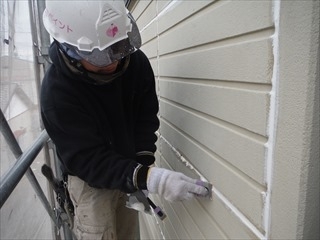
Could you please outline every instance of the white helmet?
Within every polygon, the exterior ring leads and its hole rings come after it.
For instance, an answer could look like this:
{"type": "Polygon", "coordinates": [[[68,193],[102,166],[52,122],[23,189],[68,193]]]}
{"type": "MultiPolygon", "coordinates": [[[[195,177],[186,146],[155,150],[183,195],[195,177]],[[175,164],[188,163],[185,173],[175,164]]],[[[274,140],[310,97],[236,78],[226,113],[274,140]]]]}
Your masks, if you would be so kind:
{"type": "Polygon", "coordinates": [[[43,22],[46,29],[53,38],[64,45],[85,60],[96,66],[105,66],[110,64],[115,61],[119,60],[137,50],[141,45],[141,39],[139,31],[134,19],[126,8],[123,0],[99,1],[94,0],[90,1],[86,0],[78,1],[62,1],[46,0],[46,8],[43,14],[43,22]]]}

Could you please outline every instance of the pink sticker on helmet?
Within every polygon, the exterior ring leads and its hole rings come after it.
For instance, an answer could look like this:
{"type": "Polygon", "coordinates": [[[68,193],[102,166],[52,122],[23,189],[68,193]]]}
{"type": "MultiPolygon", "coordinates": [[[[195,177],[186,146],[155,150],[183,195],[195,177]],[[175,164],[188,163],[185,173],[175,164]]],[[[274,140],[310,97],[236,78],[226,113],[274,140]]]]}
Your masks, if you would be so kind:
{"type": "Polygon", "coordinates": [[[119,31],[117,26],[116,26],[113,24],[111,24],[111,25],[107,30],[106,32],[107,36],[111,37],[115,37],[115,36],[118,32],[119,31]]]}

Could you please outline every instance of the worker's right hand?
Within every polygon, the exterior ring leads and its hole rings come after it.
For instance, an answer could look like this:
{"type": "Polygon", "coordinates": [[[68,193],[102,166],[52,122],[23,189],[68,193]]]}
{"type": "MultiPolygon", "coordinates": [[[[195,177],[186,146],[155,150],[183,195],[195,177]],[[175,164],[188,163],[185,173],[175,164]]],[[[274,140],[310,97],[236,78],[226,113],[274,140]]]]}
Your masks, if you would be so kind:
{"type": "Polygon", "coordinates": [[[204,197],[208,195],[208,190],[204,187],[196,184],[199,180],[191,178],[179,172],[172,171],[162,168],[154,167],[150,167],[148,174],[147,183],[147,187],[150,193],[154,193],[158,194],[162,196],[167,200],[172,202],[177,201],[189,200],[196,196],[202,196],[204,197]]]}

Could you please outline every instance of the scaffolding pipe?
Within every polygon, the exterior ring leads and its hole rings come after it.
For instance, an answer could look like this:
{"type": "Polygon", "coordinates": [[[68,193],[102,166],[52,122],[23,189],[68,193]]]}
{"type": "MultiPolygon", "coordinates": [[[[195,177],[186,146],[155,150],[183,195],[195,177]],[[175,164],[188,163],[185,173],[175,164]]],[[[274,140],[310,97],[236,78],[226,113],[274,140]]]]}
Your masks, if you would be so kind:
{"type": "MultiPolygon", "coordinates": [[[[9,171],[1,180],[0,189],[0,208],[1,208],[15,188],[25,173],[27,173],[27,176],[33,187],[43,203],[44,203],[45,207],[49,206],[50,210],[51,209],[41,188],[30,168],[29,168],[32,163],[42,148],[45,143],[49,138],[45,130],[40,135],[28,150],[21,154],[16,163],[9,171]]],[[[10,146],[13,142],[9,142],[10,146]]],[[[10,147],[11,149],[14,147],[10,147]]]]}
{"type": "Polygon", "coordinates": [[[11,151],[14,155],[16,158],[16,159],[20,157],[22,153],[22,151],[18,143],[17,142],[15,137],[8,123],[5,118],[4,114],[3,113],[1,108],[0,110],[0,130],[2,133],[11,151]]]}
{"type": "Polygon", "coordinates": [[[5,176],[1,179],[0,188],[0,209],[13,191],[25,173],[37,194],[40,198],[44,206],[50,214],[52,212],[50,205],[47,200],[36,178],[30,168],[30,166],[46,142],[48,141],[49,137],[45,130],[44,130],[28,150],[23,153],[19,145],[16,140],[12,131],[1,110],[0,113],[0,129],[14,156],[18,159],[16,163],[5,176]]]}
{"type": "Polygon", "coordinates": [[[36,0],[37,6],[38,6],[37,11],[38,9],[38,14],[39,30],[38,28],[39,33],[38,33],[40,40],[40,51],[41,55],[43,58],[43,64],[44,71],[45,73],[48,69],[50,65],[49,58],[49,49],[51,41],[50,40],[50,36],[48,32],[46,30],[43,23],[42,18],[43,13],[45,9],[46,5],[45,1],[41,0],[36,0]]]}

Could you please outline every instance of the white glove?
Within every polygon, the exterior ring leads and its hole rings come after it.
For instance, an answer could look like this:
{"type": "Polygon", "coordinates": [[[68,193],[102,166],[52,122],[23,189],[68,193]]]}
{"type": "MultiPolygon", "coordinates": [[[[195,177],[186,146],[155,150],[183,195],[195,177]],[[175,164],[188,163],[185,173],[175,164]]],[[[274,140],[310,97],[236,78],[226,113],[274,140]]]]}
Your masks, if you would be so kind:
{"type": "Polygon", "coordinates": [[[149,169],[147,183],[147,187],[150,193],[154,193],[158,194],[162,196],[167,200],[171,202],[176,201],[190,200],[195,196],[202,196],[204,197],[208,195],[208,190],[204,187],[196,184],[197,180],[189,177],[179,172],[175,172],[163,168],[153,167],[149,169]]]}

